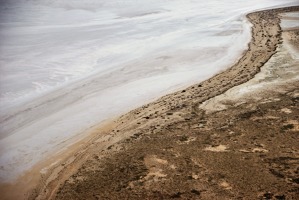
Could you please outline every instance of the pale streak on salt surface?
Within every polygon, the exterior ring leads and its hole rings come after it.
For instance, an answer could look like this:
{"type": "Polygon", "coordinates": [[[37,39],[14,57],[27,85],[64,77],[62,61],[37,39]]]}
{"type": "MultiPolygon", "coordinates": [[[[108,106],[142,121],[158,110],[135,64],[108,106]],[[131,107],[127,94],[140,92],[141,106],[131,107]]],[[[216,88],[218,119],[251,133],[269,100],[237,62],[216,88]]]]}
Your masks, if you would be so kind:
{"type": "Polygon", "coordinates": [[[281,14],[282,18],[283,16],[281,23],[281,25],[282,29],[299,28],[299,12],[292,12],[288,13],[281,14]]]}
{"type": "Polygon", "coordinates": [[[102,121],[118,115],[152,100],[160,96],[193,83],[201,81],[230,66],[241,54],[250,39],[250,26],[243,14],[257,9],[293,5],[297,2],[288,0],[283,3],[277,0],[257,0],[253,1],[231,0],[224,1],[214,0],[200,2],[181,0],[164,1],[158,0],[136,1],[97,1],[89,0],[83,1],[53,1],[49,0],[25,1],[20,0],[18,4],[6,4],[1,6],[0,19],[0,70],[1,118],[0,153],[0,180],[4,182],[11,181],[45,157],[66,148],[73,142],[84,136],[83,131],[102,121]]]}

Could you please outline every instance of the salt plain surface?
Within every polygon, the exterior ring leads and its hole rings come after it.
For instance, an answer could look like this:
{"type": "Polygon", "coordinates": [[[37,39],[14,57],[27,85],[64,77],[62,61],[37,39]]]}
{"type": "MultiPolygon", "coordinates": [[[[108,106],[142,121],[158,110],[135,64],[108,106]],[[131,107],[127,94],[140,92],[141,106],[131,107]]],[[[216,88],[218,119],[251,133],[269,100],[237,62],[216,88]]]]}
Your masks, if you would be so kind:
{"type": "Polygon", "coordinates": [[[11,2],[1,1],[0,14],[0,123],[0,182],[12,181],[39,161],[56,152],[64,149],[73,142],[84,136],[84,131],[102,121],[121,114],[163,95],[196,82],[200,82],[229,67],[245,50],[250,39],[250,25],[245,18],[245,14],[254,10],[267,8],[296,5],[297,0],[254,0],[250,1],[236,0],[212,0],[208,1],[196,0],[127,0],[119,1],[87,0],[83,1],[73,0],[18,0],[11,2]]]}
{"type": "Polygon", "coordinates": [[[285,18],[286,19],[283,19],[281,23],[281,27],[286,29],[299,28],[299,12],[292,12],[288,13],[285,13],[281,15],[281,16],[285,18]]]}

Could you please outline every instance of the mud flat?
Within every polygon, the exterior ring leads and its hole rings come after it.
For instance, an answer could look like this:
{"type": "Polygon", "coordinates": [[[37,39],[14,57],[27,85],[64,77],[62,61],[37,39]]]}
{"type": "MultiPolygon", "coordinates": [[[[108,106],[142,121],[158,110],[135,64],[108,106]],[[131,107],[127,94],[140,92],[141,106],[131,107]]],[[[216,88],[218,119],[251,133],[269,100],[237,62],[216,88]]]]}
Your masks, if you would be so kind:
{"type": "Polygon", "coordinates": [[[299,108],[299,80],[298,59],[290,54],[290,48],[284,44],[294,45],[293,52],[298,48],[298,29],[294,28],[284,31],[280,28],[281,13],[298,12],[299,7],[283,8],[256,12],[246,15],[252,24],[252,38],[247,50],[237,63],[228,70],[221,73],[208,80],[172,94],[165,96],[154,102],[143,106],[128,113],[94,132],[91,137],[73,148],[72,152],[63,157],[51,167],[43,170],[43,174],[37,186],[26,196],[30,199],[170,199],[174,198],[189,199],[295,199],[299,194],[298,178],[299,162],[299,108]]]}

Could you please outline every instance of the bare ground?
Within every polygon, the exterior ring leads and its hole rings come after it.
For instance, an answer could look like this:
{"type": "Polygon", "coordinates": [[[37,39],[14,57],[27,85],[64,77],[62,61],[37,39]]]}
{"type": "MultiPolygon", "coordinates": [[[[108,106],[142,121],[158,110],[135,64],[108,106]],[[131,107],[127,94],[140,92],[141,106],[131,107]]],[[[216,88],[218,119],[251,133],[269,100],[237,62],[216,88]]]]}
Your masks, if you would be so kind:
{"type": "Polygon", "coordinates": [[[190,119],[168,125],[159,131],[149,134],[138,132],[120,145],[121,150],[103,158],[101,153],[95,154],[80,168],[78,172],[69,178],[58,191],[56,199],[173,199],[177,198],[188,199],[298,199],[299,193],[299,142],[299,91],[294,87],[299,88],[298,81],[292,88],[285,88],[285,93],[271,93],[271,100],[250,101],[245,104],[237,106],[232,101],[229,109],[210,114],[199,113],[195,111],[190,119]]]}

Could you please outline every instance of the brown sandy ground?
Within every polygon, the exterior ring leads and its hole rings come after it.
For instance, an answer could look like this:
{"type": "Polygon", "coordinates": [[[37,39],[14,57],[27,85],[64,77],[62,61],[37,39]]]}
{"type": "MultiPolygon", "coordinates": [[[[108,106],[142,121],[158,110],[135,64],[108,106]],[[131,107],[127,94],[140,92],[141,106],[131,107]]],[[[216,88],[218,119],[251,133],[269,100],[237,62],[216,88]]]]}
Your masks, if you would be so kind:
{"type": "Polygon", "coordinates": [[[186,199],[298,199],[299,193],[299,123],[299,90],[294,90],[294,86],[299,88],[298,82],[291,88],[285,88],[285,93],[271,93],[271,99],[266,102],[264,98],[259,101],[252,101],[235,107],[236,102],[227,102],[231,107],[226,110],[210,114],[196,113],[189,119],[163,127],[161,131],[147,135],[138,132],[120,145],[121,150],[103,158],[101,153],[96,154],[83,165],[76,174],[70,177],[58,191],[56,199],[173,199],[177,198],[186,199]]]}
{"type": "MultiPolygon", "coordinates": [[[[253,37],[248,49],[237,63],[228,70],[219,74],[208,80],[178,92],[165,96],[154,102],[132,111],[116,120],[107,131],[98,131],[89,143],[84,146],[71,157],[55,166],[47,174],[43,176],[41,182],[31,194],[30,199],[168,199],[176,198],[191,199],[298,199],[299,193],[299,146],[298,139],[299,101],[298,80],[279,85],[279,90],[274,89],[257,93],[253,96],[260,98],[248,98],[241,103],[237,100],[227,101],[225,105],[227,109],[210,112],[200,107],[202,103],[219,95],[236,86],[246,82],[254,77],[260,69],[277,51],[278,46],[282,44],[282,32],[279,25],[280,21],[278,14],[282,12],[299,11],[299,6],[281,9],[255,12],[247,16],[253,25],[252,31],[253,37]]],[[[290,31],[289,37],[298,42],[298,31],[290,31]]]]}

